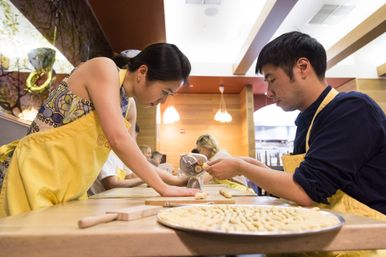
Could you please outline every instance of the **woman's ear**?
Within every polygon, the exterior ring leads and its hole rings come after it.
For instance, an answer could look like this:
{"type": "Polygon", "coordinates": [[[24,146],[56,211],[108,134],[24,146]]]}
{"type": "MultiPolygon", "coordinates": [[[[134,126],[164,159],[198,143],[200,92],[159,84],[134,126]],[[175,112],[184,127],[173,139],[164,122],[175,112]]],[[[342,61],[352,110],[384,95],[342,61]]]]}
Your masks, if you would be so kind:
{"type": "Polygon", "coordinates": [[[139,82],[144,79],[146,79],[146,76],[148,71],[148,67],[145,65],[141,65],[137,70],[137,82],[139,82]]]}

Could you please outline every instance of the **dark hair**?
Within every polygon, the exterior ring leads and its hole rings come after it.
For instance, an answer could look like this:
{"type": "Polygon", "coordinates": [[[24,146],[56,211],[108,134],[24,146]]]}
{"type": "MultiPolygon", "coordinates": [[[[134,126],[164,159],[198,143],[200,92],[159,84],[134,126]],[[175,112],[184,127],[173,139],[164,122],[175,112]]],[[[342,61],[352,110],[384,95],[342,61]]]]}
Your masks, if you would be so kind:
{"type": "Polygon", "coordinates": [[[193,148],[191,151],[191,153],[199,153],[198,149],[197,148],[193,148]]]}
{"type": "Polygon", "coordinates": [[[112,58],[113,60],[119,68],[127,68],[132,72],[138,69],[141,65],[145,65],[148,67],[147,80],[152,81],[158,80],[162,81],[183,80],[186,84],[186,82],[191,70],[191,66],[188,59],[174,44],[162,43],[155,43],[157,44],[152,44],[143,49],[139,54],[132,58],[127,57],[123,55],[118,55],[112,58]]]}
{"type": "Polygon", "coordinates": [[[157,156],[161,156],[161,158],[163,154],[157,151],[153,151],[152,154],[152,158],[155,158],[157,156]]]}
{"type": "Polygon", "coordinates": [[[267,64],[271,64],[278,67],[282,68],[291,79],[293,78],[293,66],[299,58],[304,57],[309,60],[317,76],[321,80],[325,79],[326,65],[326,52],[323,46],[315,39],[304,33],[293,31],[282,35],[267,44],[260,53],[256,65],[256,73],[262,72],[262,67],[267,64]]]}

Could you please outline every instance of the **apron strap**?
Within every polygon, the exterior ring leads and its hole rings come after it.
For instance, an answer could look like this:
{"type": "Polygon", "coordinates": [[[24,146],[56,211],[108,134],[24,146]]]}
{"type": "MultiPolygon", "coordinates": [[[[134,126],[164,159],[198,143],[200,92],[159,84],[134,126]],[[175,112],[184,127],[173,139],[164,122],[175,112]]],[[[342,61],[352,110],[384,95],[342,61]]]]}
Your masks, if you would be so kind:
{"type": "Polygon", "coordinates": [[[324,98],[322,102],[319,106],[313,117],[313,118],[307,132],[306,139],[306,152],[308,151],[309,147],[309,140],[311,129],[313,125],[315,119],[317,115],[321,112],[323,108],[329,104],[338,94],[338,92],[336,89],[332,88],[325,98],[324,98]]]}

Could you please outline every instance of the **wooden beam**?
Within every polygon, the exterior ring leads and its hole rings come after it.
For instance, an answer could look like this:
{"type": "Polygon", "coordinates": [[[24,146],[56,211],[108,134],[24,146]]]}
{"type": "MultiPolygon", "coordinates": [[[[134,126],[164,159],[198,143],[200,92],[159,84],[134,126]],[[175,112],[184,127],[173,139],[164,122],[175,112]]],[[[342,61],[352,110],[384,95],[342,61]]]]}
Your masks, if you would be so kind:
{"type": "Polygon", "coordinates": [[[386,63],[383,64],[377,67],[377,73],[379,77],[386,76],[386,63]]]}
{"type": "Polygon", "coordinates": [[[297,2],[297,0],[288,0],[284,1],[276,0],[268,0],[259,15],[242,49],[240,56],[237,60],[233,67],[233,75],[244,75],[248,70],[254,61],[257,57],[261,50],[271,38],[297,2]]]}
{"type": "Polygon", "coordinates": [[[376,38],[382,34],[386,31],[386,4],[385,4],[375,12],[340,40],[335,44],[327,50],[327,69],[329,69],[356,51],[376,38]]]}

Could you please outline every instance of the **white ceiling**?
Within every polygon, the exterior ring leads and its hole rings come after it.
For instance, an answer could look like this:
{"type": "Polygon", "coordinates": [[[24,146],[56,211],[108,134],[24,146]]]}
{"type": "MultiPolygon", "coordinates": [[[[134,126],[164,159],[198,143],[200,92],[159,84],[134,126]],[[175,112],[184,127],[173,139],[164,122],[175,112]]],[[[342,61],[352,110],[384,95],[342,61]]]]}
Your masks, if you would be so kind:
{"type": "MultiPolygon", "coordinates": [[[[243,47],[252,28],[265,4],[269,4],[273,0],[177,0],[164,0],[166,31],[167,41],[175,44],[188,56],[192,63],[192,75],[230,76],[234,73],[232,67],[240,55],[243,47]]],[[[337,42],[379,8],[386,3],[386,0],[371,0],[371,5],[368,0],[299,0],[290,12],[271,39],[275,38],[283,33],[296,30],[309,34],[323,44],[326,50],[337,42]],[[322,6],[328,4],[350,6],[351,11],[340,16],[330,15],[328,24],[310,24],[309,22],[322,6]]],[[[334,77],[377,77],[376,67],[386,62],[386,37],[384,34],[373,41],[327,71],[327,76],[334,77]]],[[[254,63],[245,75],[254,75],[254,63]]]]}

